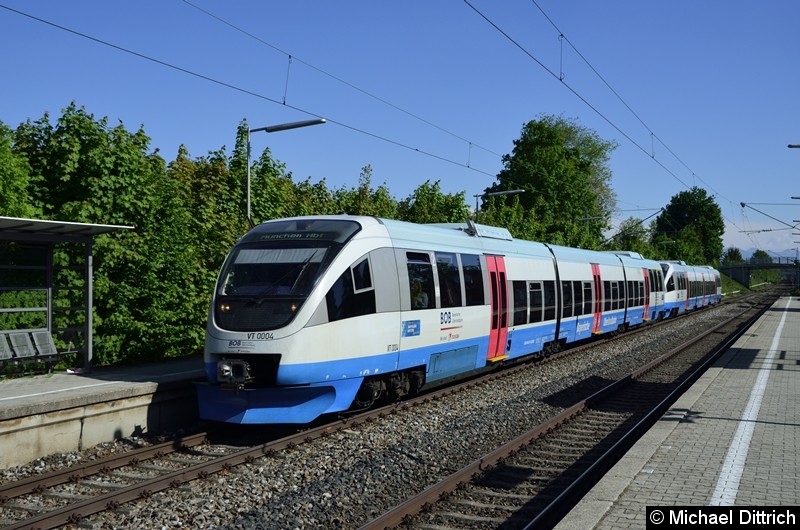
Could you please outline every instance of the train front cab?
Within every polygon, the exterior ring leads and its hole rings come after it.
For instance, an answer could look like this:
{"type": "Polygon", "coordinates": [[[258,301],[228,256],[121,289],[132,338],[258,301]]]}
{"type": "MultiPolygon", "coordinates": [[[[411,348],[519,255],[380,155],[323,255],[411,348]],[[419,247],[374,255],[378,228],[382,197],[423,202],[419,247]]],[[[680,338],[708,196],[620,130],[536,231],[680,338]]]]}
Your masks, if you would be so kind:
{"type": "Polygon", "coordinates": [[[664,311],[667,316],[673,316],[681,314],[690,309],[689,290],[689,267],[682,262],[672,261],[661,262],[661,267],[664,275],[665,285],[664,311]]]}

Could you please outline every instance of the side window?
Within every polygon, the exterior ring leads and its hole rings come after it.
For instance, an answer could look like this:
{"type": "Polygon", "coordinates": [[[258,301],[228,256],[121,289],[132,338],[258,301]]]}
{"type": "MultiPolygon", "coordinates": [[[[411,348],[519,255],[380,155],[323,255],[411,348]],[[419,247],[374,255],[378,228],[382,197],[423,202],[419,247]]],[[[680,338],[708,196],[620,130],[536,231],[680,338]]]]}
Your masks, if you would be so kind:
{"type": "Polygon", "coordinates": [[[462,299],[460,275],[457,258],[457,254],[447,253],[436,253],[435,256],[440,290],[441,304],[441,308],[458,307],[462,306],[462,299]]]}
{"type": "Polygon", "coordinates": [[[622,301],[620,295],[619,283],[618,281],[611,282],[612,293],[612,297],[613,301],[612,306],[613,309],[620,309],[622,306],[622,301]]]}
{"type": "Polygon", "coordinates": [[[544,282],[544,321],[553,320],[556,318],[556,290],[555,281],[549,280],[544,282]]]}
{"type": "Polygon", "coordinates": [[[583,304],[583,300],[582,283],[579,281],[573,281],[574,310],[575,316],[579,316],[582,314],[583,304]]]}
{"type": "Polygon", "coordinates": [[[412,309],[424,309],[435,308],[435,294],[433,272],[429,254],[418,252],[406,252],[411,306],[412,309]]]}
{"type": "Polygon", "coordinates": [[[603,311],[610,311],[612,308],[612,302],[611,281],[603,281],[604,297],[604,306],[603,311]]]}
{"type": "Polygon", "coordinates": [[[584,302],[583,314],[592,314],[593,312],[592,306],[593,300],[593,289],[592,282],[583,282],[583,304],[584,302]]]}
{"type": "Polygon", "coordinates": [[[483,274],[480,261],[480,257],[476,255],[462,254],[461,257],[465,284],[466,306],[485,305],[484,294],[483,274]]]}
{"type": "Polygon", "coordinates": [[[365,258],[346,270],[337,280],[326,295],[326,300],[329,321],[334,321],[376,313],[375,294],[371,279],[369,260],[365,258]]]}
{"type": "Polygon", "coordinates": [[[530,282],[529,285],[530,307],[530,323],[542,322],[543,318],[543,291],[541,282],[530,282]]]}
{"type": "Polygon", "coordinates": [[[573,312],[572,286],[570,281],[561,281],[562,301],[562,318],[567,318],[572,316],[573,312]]]}
{"type": "Polygon", "coordinates": [[[528,298],[527,285],[525,281],[512,281],[512,287],[514,302],[514,306],[513,325],[525,325],[528,321],[528,298]]]}
{"type": "Polygon", "coordinates": [[[354,288],[356,293],[372,288],[371,274],[368,259],[365,259],[353,267],[352,267],[354,283],[354,288]]]}

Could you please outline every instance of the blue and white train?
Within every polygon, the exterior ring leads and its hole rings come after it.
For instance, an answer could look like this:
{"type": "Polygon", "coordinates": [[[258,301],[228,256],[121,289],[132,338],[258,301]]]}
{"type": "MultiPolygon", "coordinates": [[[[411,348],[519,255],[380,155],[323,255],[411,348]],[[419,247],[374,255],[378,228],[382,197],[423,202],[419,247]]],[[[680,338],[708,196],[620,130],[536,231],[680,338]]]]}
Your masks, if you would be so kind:
{"type": "Polygon", "coordinates": [[[672,301],[685,310],[720,301],[719,273],[709,267],[695,268],[675,263],[658,263],[631,252],[598,252],[517,240],[505,229],[473,224],[422,225],[363,216],[321,216],[272,220],[255,227],[238,241],[223,265],[210,308],[204,359],[208,381],[196,385],[201,419],[245,424],[308,423],[325,414],[367,407],[380,399],[396,400],[430,385],[472,374],[528,355],[541,355],[599,334],[619,331],[677,313],[672,301]]]}
{"type": "Polygon", "coordinates": [[[666,287],[664,309],[666,316],[673,316],[719,302],[721,295],[720,272],[708,266],[690,266],[681,261],[667,261],[661,263],[666,287]]]}

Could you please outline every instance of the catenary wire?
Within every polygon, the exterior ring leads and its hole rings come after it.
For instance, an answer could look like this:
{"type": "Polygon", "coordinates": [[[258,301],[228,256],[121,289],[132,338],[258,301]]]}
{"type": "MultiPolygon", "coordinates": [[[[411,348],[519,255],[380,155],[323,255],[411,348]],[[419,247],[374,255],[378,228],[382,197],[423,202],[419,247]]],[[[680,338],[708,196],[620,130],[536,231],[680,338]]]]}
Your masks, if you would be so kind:
{"type": "MultiPolygon", "coordinates": [[[[323,118],[322,115],[297,106],[291,105],[274,98],[232,84],[155,58],[106,41],[41,18],[1,4],[1,8],[91,41],[117,50],[200,79],[264,100],[272,102],[317,118],[323,118]]],[[[411,151],[473,171],[494,178],[496,175],[431,152],[424,149],[417,148],[389,138],[345,123],[331,118],[325,118],[328,122],[333,123],[351,130],[411,151]]]]}
{"type": "MultiPolygon", "coordinates": [[[[471,4],[469,0],[463,0],[467,5],[504,37],[554,78],[560,82],[574,95],[636,147],[648,156],[659,166],[687,189],[692,188],[674,172],[663,163],[652,153],[648,153],[647,149],[625,132],[565,81],[563,76],[555,72],[547,66],[518,42],[480,10],[471,4]]],[[[544,15],[559,33],[559,38],[565,39],[578,54],[583,57],[556,26],[552,22],[548,16],[544,15]]],[[[691,171],[674,153],[668,146],[658,139],[661,144],[678,160],[691,171]]],[[[738,229],[737,223],[723,215],[725,219],[738,229]]],[[[712,196],[725,198],[729,203],[735,204],[715,191],[712,196]]],[[[642,122],[654,138],[658,138],[647,125],[642,122]]],[[[588,62],[584,59],[592,70],[605,82],[605,81],[588,62]]],[[[692,176],[707,184],[692,172],[692,176]]],[[[615,95],[620,96],[606,83],[615,95]]],[[[623,101],[626,107],[631,108],[623,101]]],[[[631,109],[632,114],[638,117],[631,109]]]]}
{"type": "Polygon", "coordinates": [[[502,157],[502,155],[463,137],[411,112],[400,107],[383,98],[369,92],[294,55],[289,53],[213,13],[196,5],[188,0],[181,0],[186,4],[236,31],[241,33],[274,50],[334,80],[375,100],[411,117],[442,132],[498,157],[502,157]]]}

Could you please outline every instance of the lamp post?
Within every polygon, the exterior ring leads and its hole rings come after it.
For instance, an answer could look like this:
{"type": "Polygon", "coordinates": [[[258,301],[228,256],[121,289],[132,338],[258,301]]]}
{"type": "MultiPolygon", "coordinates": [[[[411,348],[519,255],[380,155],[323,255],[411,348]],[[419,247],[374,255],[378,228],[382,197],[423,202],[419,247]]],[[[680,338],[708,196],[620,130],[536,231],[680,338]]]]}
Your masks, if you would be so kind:
{"type": "Polygon", "coordinates": [[[520,194],[525,192],[527,190],[521,189],[517,189],[513,190],[501,191],[495,192],[491,192],[480,194],[476,194],[474,195],[476,202],[475,219],[476,224],[478,220],[478,199],[482,197],[484,198],[492,196],[510,195],[515,194],[520,194]]]}
{"type": "Polygon", "coordinates": [[[248,129],[247,134],[247,207],[246,217],[251,227],[253,224],[251,218],[251,170],[250,166],[251,154],[251,133],[263,131],[269,133],[322,124],[326,123],[326,119],[314,119],[280,124],[257,128],[248,129]]]}
{"type": "MultiPolygon", "coordinates": [[[[788,144],[787,148],[800,148],[800,144],[788,144]]],[[[792,196],[791,199],[800,199],[800,196],[792,196]]]]}

